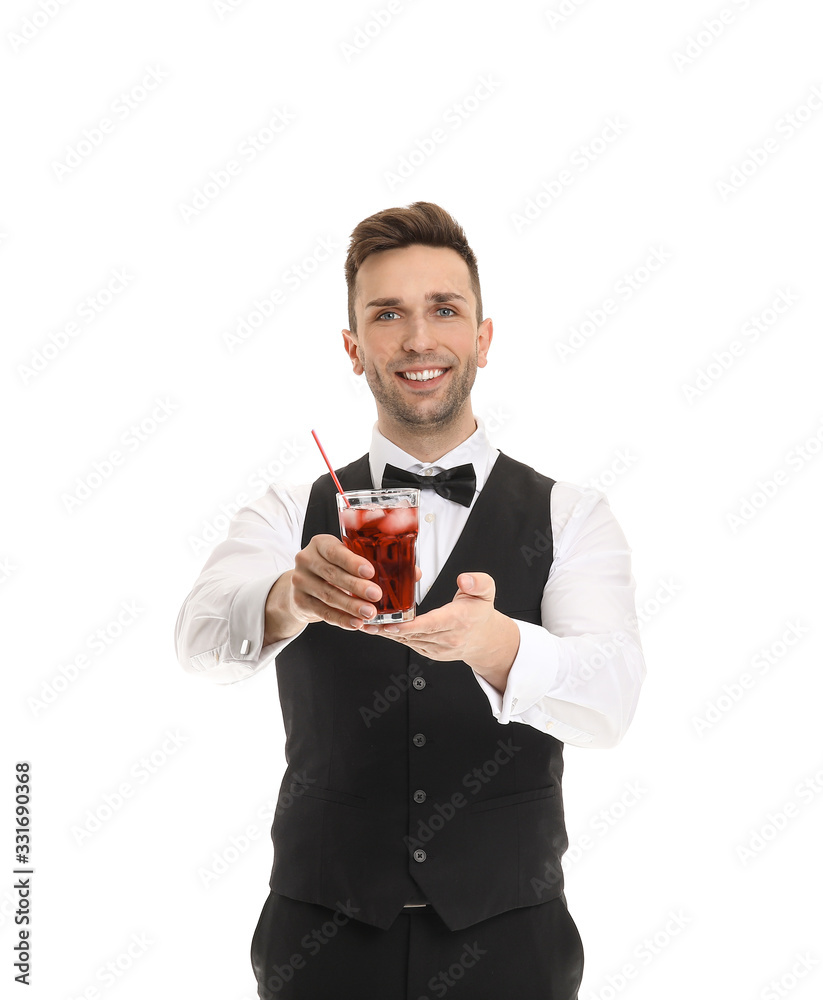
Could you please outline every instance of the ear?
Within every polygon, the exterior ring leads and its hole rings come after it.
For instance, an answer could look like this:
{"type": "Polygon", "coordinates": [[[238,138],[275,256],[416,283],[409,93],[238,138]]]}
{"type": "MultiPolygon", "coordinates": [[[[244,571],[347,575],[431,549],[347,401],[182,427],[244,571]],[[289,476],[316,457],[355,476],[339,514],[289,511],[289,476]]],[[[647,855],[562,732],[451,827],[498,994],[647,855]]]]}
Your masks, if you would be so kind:
{"type": "Polygon", "coordinates": [[[342,329],[342,335],[346,352],[352,362],[354,375],[360,375],[364,373],[364,368],[361,362],[356,334],[346,329],[342,329]]]}
{"type": "Polygon", "coordinates": [[[493,336],[493,323],[491,318],[487,318],[478,326],[477,349],[477,366],[480,368],[485,367],[487,363],[487,355],[493,336]]]}

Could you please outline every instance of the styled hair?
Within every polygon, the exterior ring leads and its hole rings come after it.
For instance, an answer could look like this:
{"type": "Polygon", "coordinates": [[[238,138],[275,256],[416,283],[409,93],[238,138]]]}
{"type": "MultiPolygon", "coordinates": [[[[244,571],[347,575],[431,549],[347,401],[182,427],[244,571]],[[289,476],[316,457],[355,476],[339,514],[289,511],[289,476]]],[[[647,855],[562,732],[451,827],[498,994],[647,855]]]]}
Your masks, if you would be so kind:
{"type": "Polygon", "coordinates": [[[349,329],[356,334],[355,302],[357,274],[365,259],[372,254],[414,245],[450,248],[457,252],[467,264],[471,287],[477,303],[477,325],[483,320],[481,295],[476,256],[468,244],[464,230],[450,214],[434,203],[419,201],[405,207],[396,207],[381,211],[361,221],[353,230],[345,264],[345,271],[348,290],[348,309],[349,329]]]}

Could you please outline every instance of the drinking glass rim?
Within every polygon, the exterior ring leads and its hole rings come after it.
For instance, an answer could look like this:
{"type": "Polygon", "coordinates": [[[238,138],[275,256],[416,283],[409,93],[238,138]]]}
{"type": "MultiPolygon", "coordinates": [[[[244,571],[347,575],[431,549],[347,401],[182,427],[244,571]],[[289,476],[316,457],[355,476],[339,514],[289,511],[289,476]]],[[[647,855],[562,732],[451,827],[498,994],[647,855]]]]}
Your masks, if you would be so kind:
{"type": "Polygon", "coordinates": [[[388,495],[390,496],[416,494],[417,502],[419,506],[419,497],[421,489],[413,487],[404,488],[400,488],[372,489],[345,491],[342,493],[335,493],[338,498],[342,496],[349,498],[360,498],[368,496],[383,495],[388,495]]]}

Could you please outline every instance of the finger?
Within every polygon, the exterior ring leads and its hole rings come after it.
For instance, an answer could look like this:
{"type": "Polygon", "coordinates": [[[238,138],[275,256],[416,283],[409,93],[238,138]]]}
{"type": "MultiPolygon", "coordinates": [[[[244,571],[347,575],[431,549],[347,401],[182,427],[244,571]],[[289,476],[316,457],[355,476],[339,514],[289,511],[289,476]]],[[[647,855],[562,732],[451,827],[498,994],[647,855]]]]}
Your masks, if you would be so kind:
{"type": "MultiPolygon", "coordinates": [[[[406,648],[411,649],[423,656],[433,659],[444,659],[453,660],[455,657],[450,647],[445,647],[439,642],[416,638],[412,639],[408,639],[383,633],[383,637],[391,640],[406,648]]],[[[366,625],[362,631],[368,630],[371,627],[366,625]]]]}
{"type": "Polygon", "coordinates": [[[397,633],[390,630],[377,626],[365,625],[363,630],[371,634],[381,635],[386,638],[408,645],[416,646],[423,643],[428,645],[437,644],[438,640],[436,635],[425,635],[417,633],[397,633]]]}
{"type": "MultiPolygon", "coordinates": [[[[292,576],[293,598],[298,609],[304,613],[320,614],[323,619],[327,620],[325,611],[318,611],[318,606],[338,612],[344,612],[347,616],[360,619],[359,624],[376,616],[377,610],[373,602],[355,593],[346,593],[324,578],[313,573],[301,562],[297,562],[292,576]]],[[[380,595],[380,589],[375,587],[376,594],[380,595]]]]}
{"type": "Polygon", "coordinates": [[[377,584],[360,574],[365,565],[371,575],[375,568],[365,559],[352,552],[338,539],[333,536],[315,536],[311,544],[299,553],[295,560],[295,565],[305,569],[334,587],[358,598],[373,602],[381,599],[382,591],[377,584]]]}
{"type": "Polygon", "coordinates": [[[312,544],[320,556],[328,562],[341,568],[352,576],[369,579],[374,575],[374,568],[368,560],[349,549],[345,543],[333,535],[318,535],[313,538],[306,550],[312,549],[312,544]]]}
{"type": "Polygon", "coordinates": [[[496,589],[494,579],[488,574],[480,572],[461,573],[457,579],[459,593],[486,600],[494,601],[496,589]]]}
{"type": "Polygon", "coordinates": [[[454,627],[454,622],[451,618],[447,619],[442,615],[435,612],[431,612],[407,622],[382,626],[388,633],[404,636],[408,638],[416,638],[421,637],[449,629],[454,627]]]}
{"type": "Polygon", "coordinates": [[[303,593],[296,602],[301,611],[310,615],[316,620],[322,620],[329,624],[351,631],[362,629],[365,617],[374,617],[375,612],[373,608],[367,616],[360,614],[355,610],[348,609],[330,605],[308,593],[303,593]]]}

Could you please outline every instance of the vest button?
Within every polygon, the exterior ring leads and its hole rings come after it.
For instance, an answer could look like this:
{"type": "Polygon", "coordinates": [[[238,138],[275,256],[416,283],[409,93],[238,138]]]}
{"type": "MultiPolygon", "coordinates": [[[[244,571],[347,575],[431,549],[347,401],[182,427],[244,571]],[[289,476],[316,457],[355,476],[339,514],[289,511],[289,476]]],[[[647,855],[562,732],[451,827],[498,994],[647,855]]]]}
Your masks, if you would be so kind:
{"type": "Polygon", "coordinates": [[[418,789],[413,793],[413,798],[416,803],[421,803],[425,801],[427,796],[425,791],[418,789]]]}
{"type": "Polygon", "coordinates": [[[422,690],[426,685],[426,681],[423,677],[417,676],[412,680],[412,685],[414,689],[418,690],[422,690]]]}
{"type": "Polygon", "coordinates": [[[423,850],[419,849],[414,851],[413,856],[414,860],[421,863],[425,861],[427,857],[427,853],[423,850]]]}
{"type": "Polygon", "coordinates": [[[413,736],[413,742],[415,746],[420,747],[426,743],[426,738],[424,734],[418,733],[413,736]]]}

